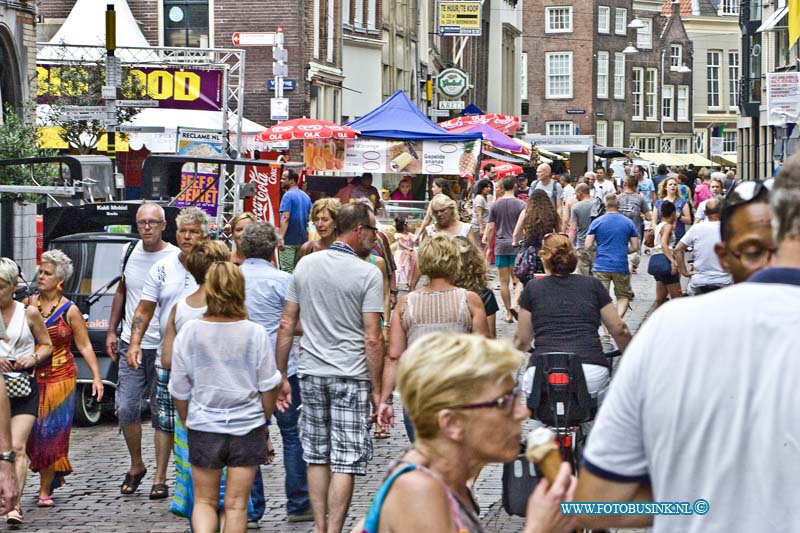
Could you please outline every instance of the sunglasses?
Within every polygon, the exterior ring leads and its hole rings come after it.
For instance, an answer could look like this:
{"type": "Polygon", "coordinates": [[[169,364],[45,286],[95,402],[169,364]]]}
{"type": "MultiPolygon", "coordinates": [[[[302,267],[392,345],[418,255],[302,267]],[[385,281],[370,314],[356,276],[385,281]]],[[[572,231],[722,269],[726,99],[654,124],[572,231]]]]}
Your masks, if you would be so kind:
{"type": "Polygon", "coordinates": [[[562,232],[553,232],[545,234],[541,241],[543,241],[554,235],[561,235],[567,237],[569,237],[570,236],[566,233],[562,232]]]}
{"type": "Polygon", "coordinates": [[[489,408],[494,408],[499,410],[507,416],[511,415],[515,406],[519,401],[521,394],[519,387],[515,387],[513,391],[503,395],[496,399],[484,402],[468,404],[451,407],[451,409],[458,410],[471,410],[489,408]]]}
{"type": "Polygon", "coordinates": [[[363,228],[377,232],[379,231],[377,227],[371,226],[372,225],[361,224],[360,226],[363,228]]]}
{"type": "Polygon", "coordinates": [[[773,177],[766,180],[748,181],[742,181],[734,185],[726,194],[723,203],[722,211],[729,211],[736,207],[740,206],[753,201],[757,198],[765,191],[769,192],[772,188],[774,181],[773,177]]]}

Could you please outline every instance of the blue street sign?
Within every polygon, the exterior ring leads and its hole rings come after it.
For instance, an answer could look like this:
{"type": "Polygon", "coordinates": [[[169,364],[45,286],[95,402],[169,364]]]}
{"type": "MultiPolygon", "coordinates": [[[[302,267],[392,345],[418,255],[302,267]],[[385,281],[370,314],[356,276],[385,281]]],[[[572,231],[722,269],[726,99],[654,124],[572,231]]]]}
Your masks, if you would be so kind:
{"type": "MultiPolygon", "coordinates": [[[[284,78],[283,81],[283,91],[294,91],[296,88],[296,79],[288,79],[284,78]]],[[[269,91],[275,91],[275,84],[274,79],[268,79],[267,82],[267,87],[269,91]]]]}

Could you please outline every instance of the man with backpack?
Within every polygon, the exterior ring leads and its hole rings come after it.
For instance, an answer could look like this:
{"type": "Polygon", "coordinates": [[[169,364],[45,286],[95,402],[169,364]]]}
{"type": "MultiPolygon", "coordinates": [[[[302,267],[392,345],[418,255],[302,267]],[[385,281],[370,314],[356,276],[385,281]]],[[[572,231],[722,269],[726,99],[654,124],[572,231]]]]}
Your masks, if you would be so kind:
{"type": "Polygon", "coordinates": [[[583,275],[591,275],[591,271],[594,258],[594,251],[585,246],[585,241],[589,227],[592,221],[591,212],[594,205],[594,199],[591,198],[588,185],[584,183],[579,183],[575,189],[577,202],[571,208],[567,232],[576,250],[576,255],[578,259],[578,272],[583,275]]]}
{"type": "Polygon", "coordinates": [[[553,203],[557,213],[562,213],[562,204],[563,188],[552,176],[552,171],[550,165],[543,163],[538,166],[536,172],[537,179],[530,188],[534,191],[540,189],[546,192],[553,203]]]}
{"type": "MultiPolygon", "coordinates": [[[[651,213],[648,207],[647,200],[642,195],[637,192],[638,183],[636,178],[632,176],[627,176],[624,181],[624,191],[618,196],[619,212],[629,218],[634,224],[638,230],[640,239],[643,237],[644,229],[644,220],[651,221],[651,213]]],[[[640,251],[637,249],[629,255],[629,260],[631,267],[631,271],[635,273],[640,261],[640,251]]]]}
{"type": "Polygon", "coordinates": [[[596,243],[597,247],[595,261],[592,269],[594,277],[601,281],[607,290],[614,282],[614,293],[617,300],[617,311],[622,319],[627,310],[632,293],[630,285],[630,272],[628,262],[628,256],[629,244],[633,250],[638,250],[640,241],[638,230],[630,219],[619,212],[619,202],[616,194],[607,194],[605,201],[606,213],[594,220],[589,227],[585,243],[585,248],[590,248],[596,243]]]}

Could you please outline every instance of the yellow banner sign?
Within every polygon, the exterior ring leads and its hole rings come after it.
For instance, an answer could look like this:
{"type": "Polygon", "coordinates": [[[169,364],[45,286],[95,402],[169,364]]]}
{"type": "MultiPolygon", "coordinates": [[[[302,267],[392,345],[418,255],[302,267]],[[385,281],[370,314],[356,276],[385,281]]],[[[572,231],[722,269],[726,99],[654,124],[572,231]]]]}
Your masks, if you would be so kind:
{"type": "Polygon", "coordinates": [[[439,6],[439,35],[468,35],[477,36],[481,35],[481,1],[449,1],[441,0],[439,6]]]}

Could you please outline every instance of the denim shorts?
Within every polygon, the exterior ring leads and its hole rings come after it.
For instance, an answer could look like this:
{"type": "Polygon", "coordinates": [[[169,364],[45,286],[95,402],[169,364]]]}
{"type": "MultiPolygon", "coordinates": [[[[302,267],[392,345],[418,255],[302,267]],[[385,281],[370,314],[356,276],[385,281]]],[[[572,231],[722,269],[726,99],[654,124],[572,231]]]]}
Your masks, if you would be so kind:
{"type": "Polygon", "coordinates": [[[156,430],[167,433],[174,433],[175,408],[174,403],[168,389],[170,374],[170,370],[162,367],[156,362],[156,373],[157,377],[155,398],[156,408],[156,417],[153,425],[156,430]]]}
{"type": "Polygon", "coordinates": [[[372,444],[370,410],[370,394],[371,386],[369,381],[344,378],[309,376],[300,376],[300,385],[303,403],[299,421],[300,437],[303,450],[303,458],[309,464],[329,464],[332,472],[362,475],[366,474],[367,463],[372,457],[372,444]]]}
{"type": "Polygon", "coordinates": [[[120,339],[118,348],[119,360],[118,382],[115,397],[115,405],[119,426],[123,427],[140,422],[142,413],[148,399],[150,401],[151,418],[155,426],[157,414],[156,406],[154,401],[156,382],[156,375],[155,364],[157,357],[157,349],[142,349],[142,362],[138,369],[128,367],[126,359],[129,344],[120,339]]]}

